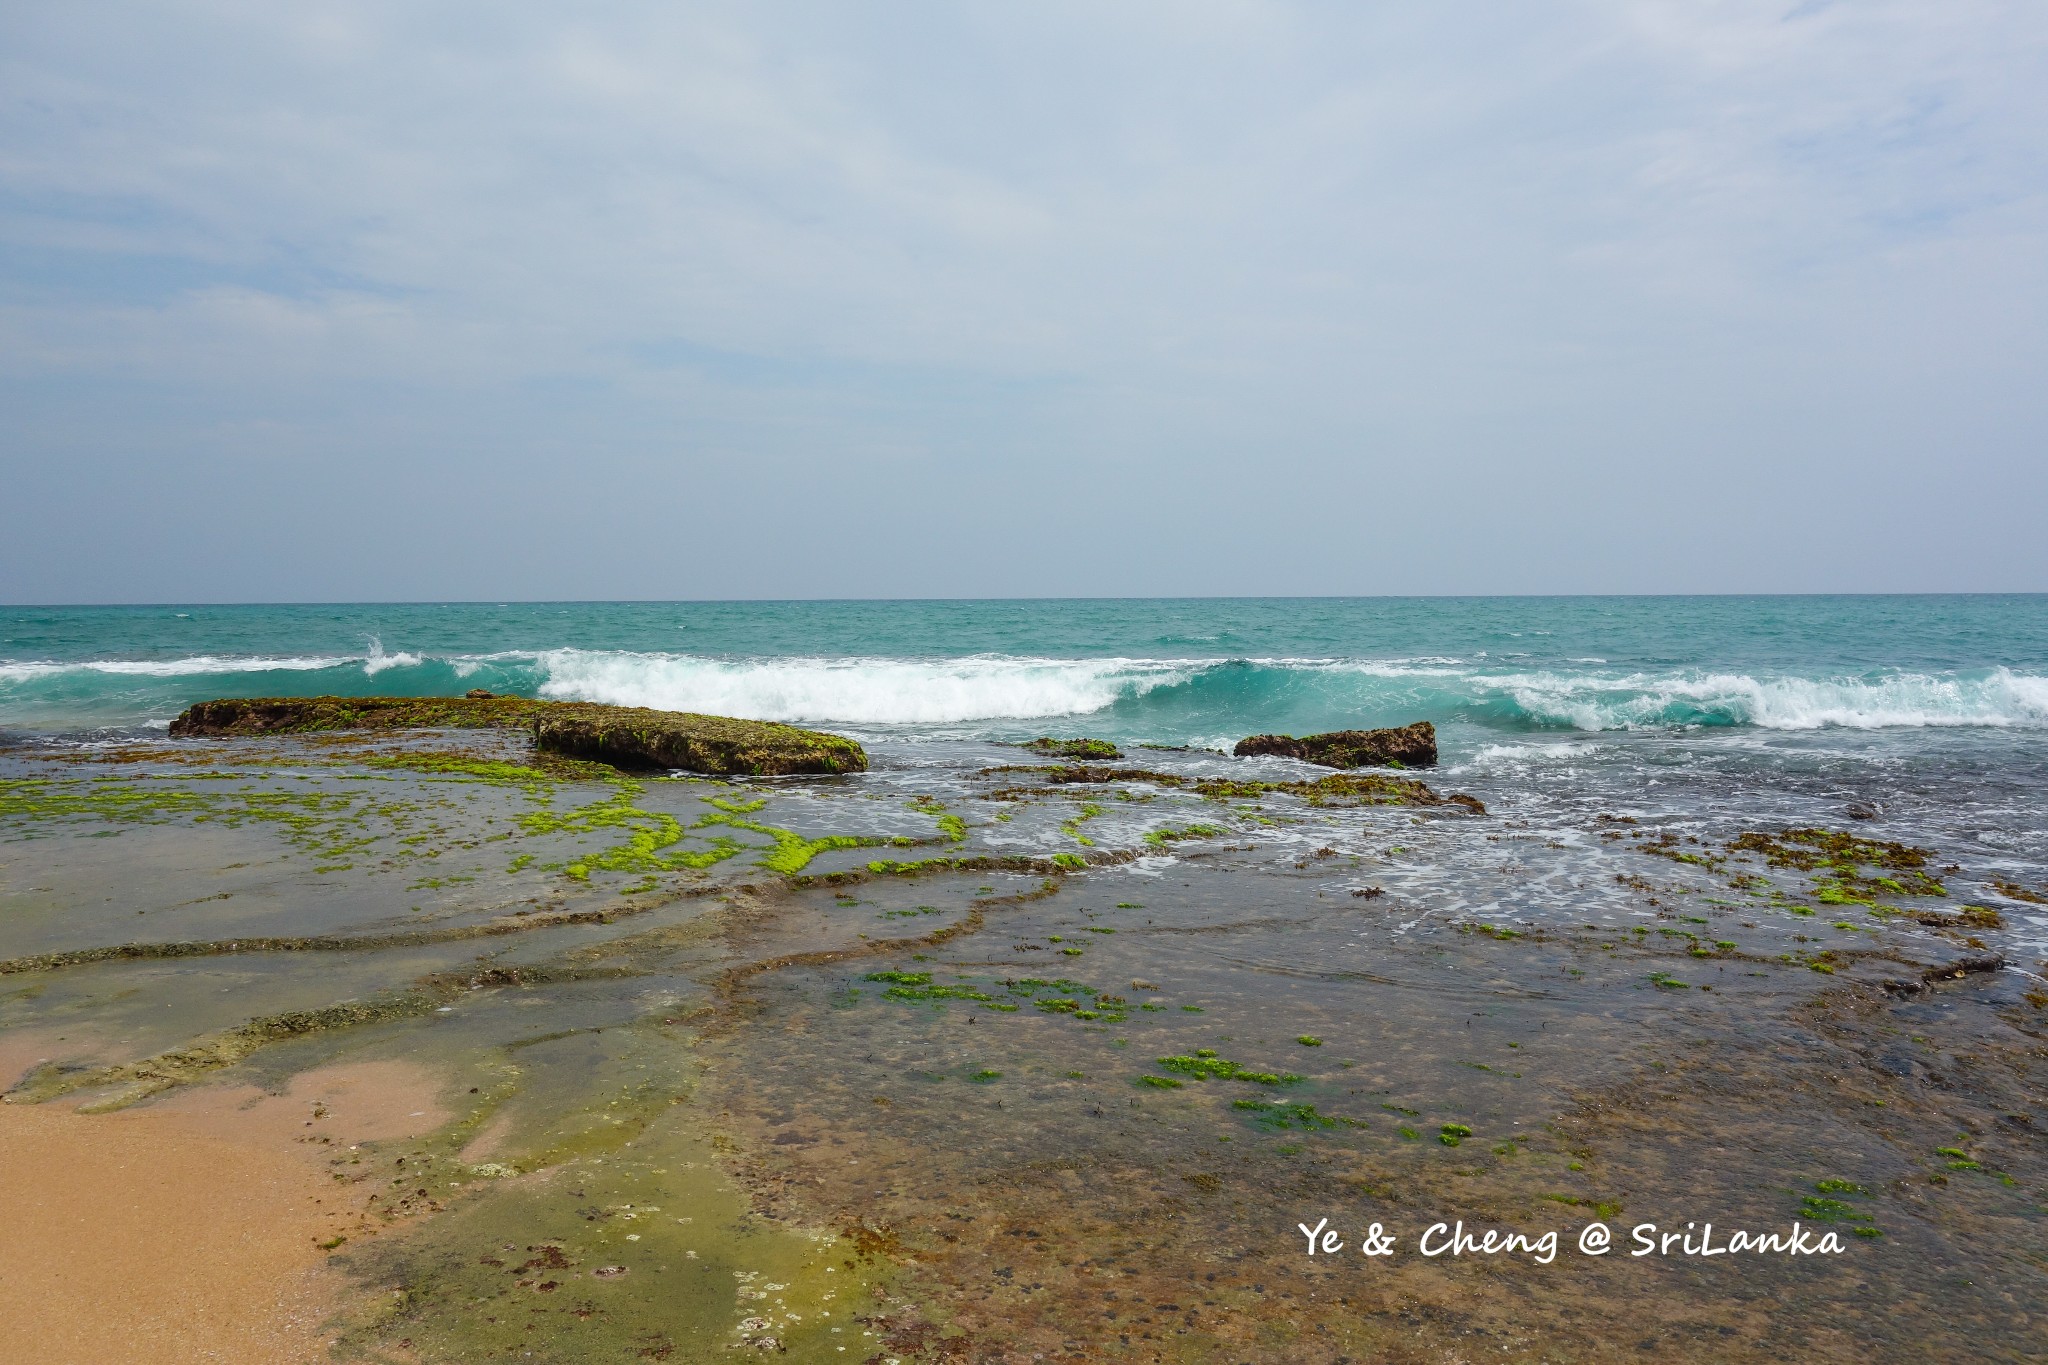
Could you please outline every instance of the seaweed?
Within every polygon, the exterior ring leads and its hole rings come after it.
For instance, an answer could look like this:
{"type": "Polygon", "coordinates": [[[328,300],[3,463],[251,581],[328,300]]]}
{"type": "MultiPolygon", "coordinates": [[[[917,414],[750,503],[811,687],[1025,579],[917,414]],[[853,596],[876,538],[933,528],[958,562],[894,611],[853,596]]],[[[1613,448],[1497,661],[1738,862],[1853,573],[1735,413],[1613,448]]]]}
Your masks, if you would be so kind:
{"type": "Polygon", "coordinates": [[[1111,741],[1088,738],[1060,739],[1041,737],[1019,746],[1053,757],[1082,760],[1120,760],[1124,756],[1111,741]]]}
{"type": "Polygon", "coordinates": [[[1252,1070],[1237,1062],[1219,1057],[1213,1049],[1199,1049],[1191,1055],[1166,1056],[1154,1059],[1161,1068],[1201,1080],[1218,1079],[1239,1080],[1262,1085],[1281,1085],[1301,1081],[1303,1077],[1289,1073],[1277,1073],[1252,1070]]]}

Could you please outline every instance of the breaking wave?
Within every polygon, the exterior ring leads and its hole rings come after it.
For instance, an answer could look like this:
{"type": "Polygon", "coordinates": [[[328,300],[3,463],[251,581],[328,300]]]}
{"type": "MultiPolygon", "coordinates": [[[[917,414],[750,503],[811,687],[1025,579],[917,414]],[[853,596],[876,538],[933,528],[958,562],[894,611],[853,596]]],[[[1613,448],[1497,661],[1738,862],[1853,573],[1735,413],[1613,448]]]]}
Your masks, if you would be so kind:
{"type": "Polygon", "coordinates": [[[980,720],[1032,720],[1089,714],[1187,680],[1196,665],[1116,659],[1064,660],[981,657],[923,661],[855,658],[724,661],[685,656],[560,651],[541,656],[541,696],[766,719],[879,724],[951,724],[980,720]]]}
{"type": "Polygon", "coordinates": [[[498,692],[820,724],[960,727],[999,736],[1042,724],[1160,742],[1201,742],[1262,731],[1305,732],[1429,719],[1503,731],[1629,731],[1743,727],[1779,731],[1916,727],[2048,727],[2048,676],[1999,668],[1950,673],[1881,670],[1852,676],[1770,676],[1737,671],[1631,671],[1577,659],[1546,668],[1518,669],[1499,660],[1426,657],[1399,660],[1055,658],[989,654],[949,658],[825,657],[721,658],[694,654],[569,648],[441,655],[385,648],[373,639],[364,653],[350,656],[242,657],[203,655],[174,660],[0,661],[0,724],[36,728],[148,723],[207,697],[371,692],[388,695],[448,695],[479,686],[498,692]]]}

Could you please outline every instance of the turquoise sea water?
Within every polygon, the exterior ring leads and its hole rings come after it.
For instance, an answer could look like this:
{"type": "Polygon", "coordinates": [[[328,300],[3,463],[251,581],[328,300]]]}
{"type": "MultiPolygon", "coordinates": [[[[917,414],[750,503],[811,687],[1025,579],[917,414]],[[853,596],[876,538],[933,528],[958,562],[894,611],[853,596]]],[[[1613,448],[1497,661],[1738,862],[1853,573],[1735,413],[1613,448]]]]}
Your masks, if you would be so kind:
{"type": "Polygon", "coordinates": [[[1433,719],[1453,750],[1526,734],[1865,731],[2048,729],[2048,596],[1340,599],[199,606],[0,609],[0,730],[45,733],[160,726],[191,701],[222,695],[453,694],[471,687],[956,738],[1075,732],[1159,743],[1215,744],[1254,731],[1304,731],[1433,719]]]}

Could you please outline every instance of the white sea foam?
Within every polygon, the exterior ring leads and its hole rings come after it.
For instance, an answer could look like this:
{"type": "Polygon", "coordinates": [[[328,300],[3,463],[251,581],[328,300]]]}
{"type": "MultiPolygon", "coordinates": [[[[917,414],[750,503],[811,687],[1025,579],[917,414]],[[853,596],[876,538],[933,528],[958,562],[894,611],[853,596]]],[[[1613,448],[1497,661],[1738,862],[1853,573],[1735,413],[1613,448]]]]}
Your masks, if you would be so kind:
{"type": "Polygon", "coordinates": [[[399,667],[416,667],[423,661],[420,655],[404,652],[387,655],[379,638],[373,636],[369,640],[368,654],[363,661],[363,670],[366,675],[372,677],[390,668],[399,667]]]}
{"type": "Polygon", "coordinates": [[[1974,679],[1901,672],[1874,678],[1758,678],[1745,674],[1722,673],[1666,677],[1637,674],[1607,680],[1547,673],[1509,676],[1489,680],[1533,718],[1589,731],[1656,728],[1687,724],[1747,725],[1777,730],[1954,726],[2036,727],[2048,724],[2048,678],[1998,669],[1974,679]]]}
{"type": "Polygon", "coordinates": [[[790,658],[725,661],[694,656],[561,650],[542,655],[542,696],[754,718],[887,724],[928,724],[980,720],[1041,718],[1095,712],[1120,699],[1188,679],[1189,666],[1126,659],[1064,660],[979,656],[942,660],[904,660],[861,658],[790,658]]]}
{"type": "Polygon", "coordinates": [[[438,656],[387,650],[373,637],[360,655],[249,657],[202,655],[174,660],[0,661],[0,688],[19,698],[95,675],[152,679],[347,669],[372,678],[393,669],[444,666],[463,679],[487,665],[512,668],[519,689],[537,685],[541,695],[771,719],[881,725],[964,726],[1085,715],[1149,695],[1154,719],[1132,722],[1187,743],[1190,728],[1246,733],[1271,727],[1283,713],[1344,723],[1350,716],[1470,716],[1483,722],[1563,727],[1589,732],[1703,726],[1779,731],[1968,726],[2034,728],[2048,726],[2048,676],[2000,668],[1957,675],[1893,670],[1860,676],[1773,677],[1733,671],[1621,671],[1581,659],[1546,670],[1434,656],[1373,660],[1289,657],[1236,659],[1044,658],[983,655],[949,659],[839,657],[720,659],[690,654],[566,649],[438,656]]]}
{"type": "Polygon", "coordinates": [[[0,682],[23,682],[70,673],[158,677],[170,677],[279,671],[313,671],[354,662],[352,658],[320,657],[234,657],[197,656],[171,660],[96,660],[68,663],[35,661],[0,663],[0,682]]]}

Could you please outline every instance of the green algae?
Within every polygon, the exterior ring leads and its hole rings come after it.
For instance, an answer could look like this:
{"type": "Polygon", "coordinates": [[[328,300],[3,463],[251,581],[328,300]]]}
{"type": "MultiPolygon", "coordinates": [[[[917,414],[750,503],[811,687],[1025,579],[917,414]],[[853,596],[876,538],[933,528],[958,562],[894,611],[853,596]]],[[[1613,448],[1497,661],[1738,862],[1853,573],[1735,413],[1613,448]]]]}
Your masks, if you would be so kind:
{"type": "Polygon", "coordinates": [[[1867,839],[1847,832],[1796,826],[1771,835],[1749,830],[1728,843],[1729,852],[1760,855],[1769,866],[1790,868],[1814,874],[1815,898],[1827,904],[1876,905],[1878,896],[1946,897],[1948,889],[1926,869],[1932,850],[1894,842],[1867,839]]]}
{"type": "MultiPolygon", "coordinates": [[[[885,876],[916,876],[947,872],[983,872],[996,871],[1044,875],[1084,870],[1091,866],[1108,865],[1130,861],[1136,854],[1123,850],[1085,856],[1074,853],[1062,853],[1046,858],[1017,855],[988,855],[961,857],[941,857],[919,860],[873,860],[865,865],[867,874],[885,876]]],[[[820,880],[841,882],[856,879],[858,874],[834,873],[820,880]]],[[[979,893],[992,893],[993,888],[978,888],[979,893]]],[[[800,879],[798,885],[809,885],[810,879],[800,879]]]]}
{"type": "Polygon", "coordinates": [[[1166,826],[1148,831],[1143,836],[1143,842],[1152,848],[1163,848],[1170,842],[1218,837],[1228,832],[1223,827],[1198,823],[1193,823],[1178,828],[1166,826]]]}
{"type": "Polygon", "coordinates": [[[868,763],[862,746],[845,737],[774,722],[586,703],[557,703],[533,716],[535,748],[634,769],[666,769],[726,775],[846,774],[866,771],[868,763]]]}
{"type": "MultiPolygon", "coordinates": [[[[590,834],[613,830],[625,830],[627,841],[595,853],[579,855],[561,869],[575,880],[587,880],[593,871],[647,873],[704,869],[744,852],[750,846],[724,835],[712,840],[710,848],[667,852],[683,842],[688,831],[673,814],[642,809],[634,803],[645,788],[637,781],[620,779],[609,796],[565,812],[546,809],[529,812],[520,819],[521,828],[529,835],[590,834]]],[[[751,823],[729,808],[706,814],[691,829],[723,824],[779,835],[798,845],[804,843],[791,833],[751,823]]],[[[776,847],[768,856],[795,862],[801,852],[778,837],[776,847]]],[[[810,860],[807,856],[795,863],[798,868],[810,860]]]]}
{"type": "Polygon", "coordinates": [[[194,704],[172,721],[169,732],[173,736],[281,735],[348,730],[527,728],[538,714],[566,704],[511,697],[469,698],[327,697],[225,699],[194,704]]]}
{"type": "Polygon", "coordinates": [[[49,825],[62,829],[95,823],[112,825],[266,827],[290,847],[317,860],[321,872],[343,871],[387,841],[396,846],[386,850],[380,864],[384,869],[438,856],[463,842],[455,837],[455,825],[469,818],[462,805],[443,796],[403,799],[359,782],[383,783],[387,778],[358,779],[358,785],[330,787],[305,774],[217,772],[213,773],[110,775],[78,779],[29,779],[0,783],[0,828],[12,828],[14,838],[33,837],[34,826],[49,825]]]}
{"type": "Polygon", "coordinates": [[[676,1054],[655,1029],[572,1030],[508,1045],[493,1064],[506,1079],[490,1102],[430,1139],[376,1148],[373,1165],[336,1159],[337,1179],[376,1181],[383,1210],[430,1217],[394,1218],[392,1230],[333,1262],[364,1289],[340,1319],[342,1357],[464,1362],[503,1355],[557,1359],[711,1359],[742,1351],[813,1360],[844,1359],[846,1349],[871,1354],[875,1338],[864,1322],[895,1275],[885,1240],[861,1228],[794,1225],[757,1216],[744,1187],[725,1173],[734,1145],[705,1127],[674,1078],[676,1054]],[[464,1162],[459,1152],[488,1118],[517,1111],[529,1120],[503,1153],[485,1163],[464,1162]]]}
{"type": "Polygon", "coordinates": [[[1239,1080],[1262,1085],[1280,1085],[1301,1081],[1302,1077],[1288,1073],[1263,1072],[1248,1068],[1237,1062],[1219,1057],[1213,1049],[1199,1049],[1191,1055],[1166,1056],[1155,1059],[1157,1065],[1164,1069],[1200,1080],[1220,1079],[1239,1080]]]}
{"type": "Polygon", "coordinates": [[[897,971],[879,971],[866,974],[864,980],[885,982],[905,986],[919,986],[929,984],[932,979],[932,974],[928,972],[908,973],[897,971]]]}
{"type": "Polygon", "coordinates": [[[1365,1121],[1347,1117],[1320,1114],[1314,1105],[1252,1098],[1234,1100],[1232,1108],[1245,1113],[1254,1126],[1264,1131],[1327,1131],[1342,1128],[1364,1129],[1369,1126],[1365,1121]]]}
{"type": "MultiPolygon", "coordinates": [[[[906,804],[910,808],[933,818],[942,838],[948,842],[957,843],[964,842],[968,836],[967,823],[959,815],[949,812],[943,803],[928,795],[919,795],[906,804]]],[[[910,840],[896,841],[907,844],[910,840]]]]}
{"type": "Polygon", "coordinates": [[[1051,757],[1081,760],[1115,760],[1124,757],[1115,744],[1109,741],[1088,738],[1060,739],[1040,737],[1021,746],[1051,757]]]}
{"type": "Polygon", "coordinates": [[[1102,813],[1104,808],[1092,802],[1083,802],[1075,815],[1060,825],[1060,829],[1083,846],[1094,846],[1094,840],[1081,832],[1080,826],[1083,822],[1099,817],[1102,813]]]}
{"type": "MultiPolygon", "coordinates": [[[[729,810],[721,810],[705,815],[693,829],[719,824],[769,835],[774,844],[756,860],[757,865],[786,876],[798,875],[821,853],[833,850],[876,846],[887,841],[871,836],[829,835],[811,840],[791,830],[745,819],[742,814],[729,810]]],[[[715,806],[723,804],[714,798],[709,803],[715,806]]]]}
{"type": "Polygon", "coordinates": [[[1121,1024],[1127,1017],[1128,1003],[1123,997],[1067,979],[1020,978],[1001,981],[964,977],[954,984],[934,983],[931,973],[888,970],[868,973],[863,980],[888,984],[881,997],[906,1003],[968,1001],[1002,1013],[1018,1013],[1021,1002],[1027,1002],[1042,1013],[1067,1016],[1084,1021],[1121,1024]]]}

